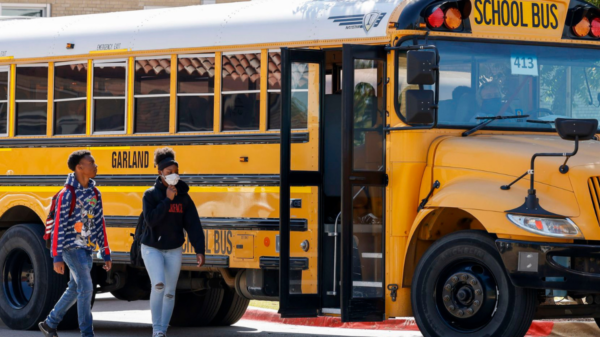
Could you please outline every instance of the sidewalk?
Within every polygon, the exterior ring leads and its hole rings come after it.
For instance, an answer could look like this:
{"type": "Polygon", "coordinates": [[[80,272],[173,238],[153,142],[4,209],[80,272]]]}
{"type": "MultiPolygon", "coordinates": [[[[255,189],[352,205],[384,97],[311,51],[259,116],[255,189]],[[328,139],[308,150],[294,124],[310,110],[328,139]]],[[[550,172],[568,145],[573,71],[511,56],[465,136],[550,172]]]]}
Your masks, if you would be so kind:
{"type": "MultiPolygon", "coordinates": [[[[282,319],[278,313],[274,310],[253,307],[249,307],[242,319],[291,325],[354,329],[382,330],[395,331],[419,331],[413,317],[392,319],[381,322],[364,322],[342,323],[339,317],[294,318],[282,319]]],[[[588,337],[600,336],[600,330],[594,322],[570,322],[561,321],[557,322],[549,321],[534,321],[528,332],[527,336],[532,337],[588,337]]]]}

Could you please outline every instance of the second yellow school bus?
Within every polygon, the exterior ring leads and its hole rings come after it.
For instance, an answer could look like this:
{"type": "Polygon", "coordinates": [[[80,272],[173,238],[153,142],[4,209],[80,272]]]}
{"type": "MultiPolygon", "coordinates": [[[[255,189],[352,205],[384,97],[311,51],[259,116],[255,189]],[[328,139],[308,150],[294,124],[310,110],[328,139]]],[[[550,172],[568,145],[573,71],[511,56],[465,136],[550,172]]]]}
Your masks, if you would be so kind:
{"type": "MultiPolygon", "coordinates": [[[[424,336],[523,336],[534,318],[600,317],[600,144],[595,138],[600,111],[600,9],[580,0],[338,1],[296,1],[260,0],[251,2],[33,20],[0,22],[0,286],[0,318],[12,329],[29,329],[46,316],[66,285],[66,279],[53,273],[51,260],[41,238],[50,200],[65,181],[67,156],[76,149],[90,149],[99,165],[98,185],[102,194],[114,266],[109,273],[93,268],[98,293],[109,292],[121,300],[147,299],[150,289],[147,272],[129,265],[129,251],[143,193],[157,177],[152,152],[163,146],[173,147],[205,230],[207,265],[196,269],[192,247],[186,243],[172,326],[232,325],[242,317],[251,299],[279,301],[282,317],[341,316],[342,321],[374,321],[413,315],[424,336]]],[[[65,320],[65,326],[76,324],[75,311],[65,320]]]]}

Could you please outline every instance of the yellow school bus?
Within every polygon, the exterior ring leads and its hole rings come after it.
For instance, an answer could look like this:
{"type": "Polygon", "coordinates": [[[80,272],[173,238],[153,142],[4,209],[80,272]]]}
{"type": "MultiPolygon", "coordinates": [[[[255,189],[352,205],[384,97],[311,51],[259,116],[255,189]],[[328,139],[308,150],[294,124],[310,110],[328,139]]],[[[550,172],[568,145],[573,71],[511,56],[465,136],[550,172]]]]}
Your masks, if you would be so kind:
{"type": "MultiPolygon", "coordinates": [[[[65,182],[67,156],[76,149],[90,149],[99,165],[98,187],[102,194],[114,267],[109,273],[94,267],[93,277],[98,293],[110,292],[120,300],[148,299],[150,286],[146,270],[129,265],[129,252],[145,189],[152,185],[158,171],[152,162],[155,149],[169,145],[176,151],[183,180],[189,183],[206,234],[206,266],[197,269],[192,248],[186,242],[172,326],[231,325],[241,318],[251,299],[279,301],[282,317],[340,316],[343,321],[376,321],[412,315],[425,336],[523,336],[534,318],[600,317],[600,144],[596,138],[600,110],[600,9],[581,0],[447,0],[297,1],[261,0],[250,2],[32,20],[0,21],[0,180],[0,318],[12,329],[30,329],[47,314],[65,288],[66,278],[53,273],[51,260],[40,236],[52,197],[65,182]]],[[[73,310],[64,322],[64,328],[77,322],[73,310]]]]}

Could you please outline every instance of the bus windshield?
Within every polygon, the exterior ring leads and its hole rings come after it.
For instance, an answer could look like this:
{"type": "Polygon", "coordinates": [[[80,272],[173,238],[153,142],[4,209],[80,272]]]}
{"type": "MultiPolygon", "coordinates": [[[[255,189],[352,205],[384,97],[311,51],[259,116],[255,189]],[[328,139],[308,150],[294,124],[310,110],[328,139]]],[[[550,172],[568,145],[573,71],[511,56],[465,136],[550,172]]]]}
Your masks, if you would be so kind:
{"type": "MultiPolygon", "coordinates": [[[[526,120],[553,121],[557,118],[583,118],[600,119],[600,51],[592,49],[574,48],[570,46],[560,47],[495,43],[430,40],[427,43],[419,40],[419,44],[437,45],[440,55],[440,85],[438,126],[469,128],[481,122],[477,117],[521,115],[530,115],[528,117],[495,121],[488,129],[527,129],[552,130],[554,124],[532,123],[526,120]]],[[[413,89],[418,87],[406,84],[406,54],[400,54],[398,66],[398,93],[400,113],[405,116],[403,105],[403,93],[408,89],[413,89]]],[[[413,45],[411,40],[402,45],[413,45]]]]}

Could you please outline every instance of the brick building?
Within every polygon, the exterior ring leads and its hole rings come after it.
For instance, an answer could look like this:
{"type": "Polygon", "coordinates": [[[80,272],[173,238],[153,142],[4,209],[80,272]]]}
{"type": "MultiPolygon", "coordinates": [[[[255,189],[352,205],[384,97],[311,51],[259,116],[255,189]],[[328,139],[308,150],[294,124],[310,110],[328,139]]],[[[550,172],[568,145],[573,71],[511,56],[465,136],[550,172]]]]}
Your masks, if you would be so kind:
{"type": "Polygon", "coordinates": [[[11,2],[3,2],[0,0],[0,16],[19,16],[42,17],[55,17],[73,15],[90,14],[120,11],[139,10],[169,7],[197,5],[203,5],[246,1],[250,0],[8,0],[11,2]]]}

